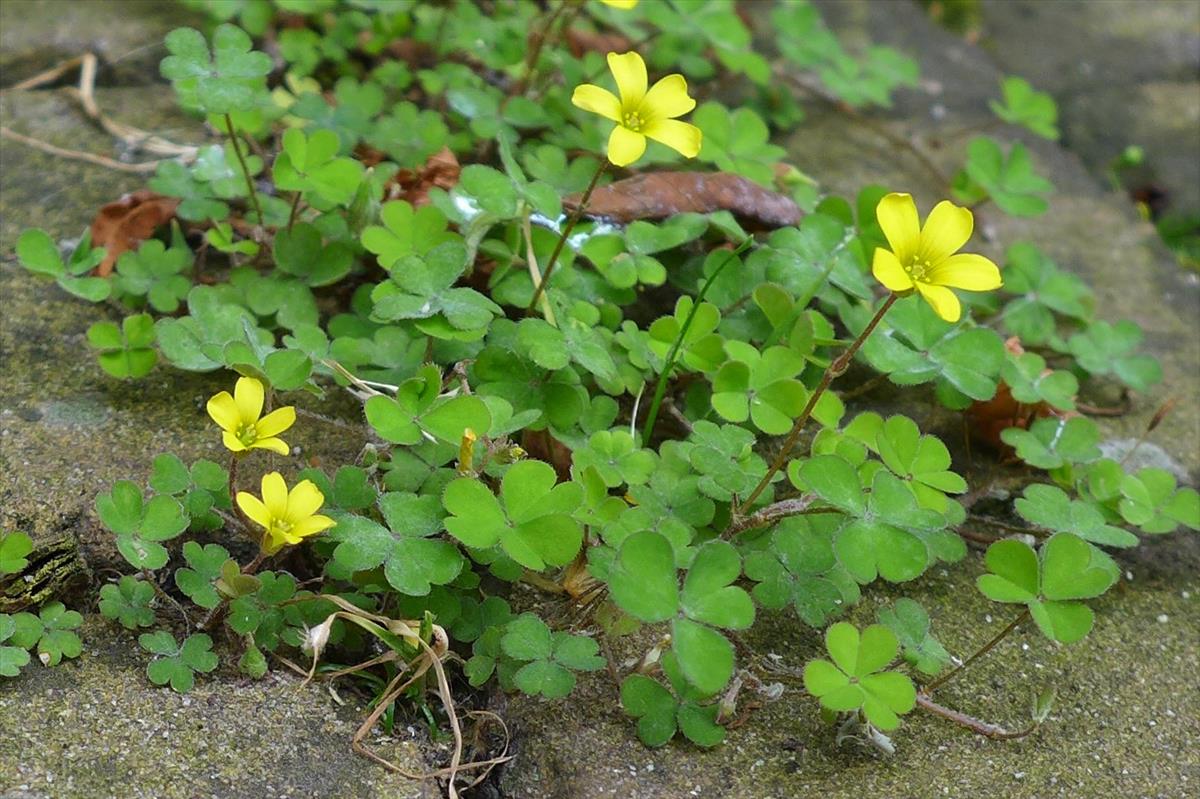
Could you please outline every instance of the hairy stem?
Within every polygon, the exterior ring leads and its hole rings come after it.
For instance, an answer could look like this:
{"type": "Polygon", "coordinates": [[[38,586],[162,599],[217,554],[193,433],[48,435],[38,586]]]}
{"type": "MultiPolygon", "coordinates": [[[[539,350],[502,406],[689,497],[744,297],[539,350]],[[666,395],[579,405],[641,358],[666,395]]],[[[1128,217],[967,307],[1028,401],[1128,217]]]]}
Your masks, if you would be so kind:
{"type": "Polygon", "coordinates": [[[578,205],[567,221],[551,255],[546,264],[544,273],[540,281],[535,288],[533,295],[526,309],[526,315],[531,314],[536,306],[550,278],[557,263],[558,258],[567,240],[583,213],[602,174],[607,170],[608,160],[603,160],[593,176],[578,205]]]}
{"type": "Polygon", "coordinates": [[[991,639],[959,665],[923,687],[921,693],[926,696],[930,695],[935,690],[959,674],[972,663],[987,653],[997,645],[1030,616],[1029,610],[1027,608],[991,639]]]}
{"type": "Polygon", "coordinates": [[[918,706],[926,711],[950,720],[965,727],[978,734],[993,739],[1017,739],[1025,737],[1037,729],[1038,725],[1034,723],[1024,730],[1012,731],[998,725],[980,720],[967,714],[948,708],[933,701],[926,696],[918,694],[916,701],[918,706]]]}
{"type": "Polygon", "coordinates": [[[299,209],[301,197],[301,191],[295,191],[287,224],[287,232],[291,232],[299,209]]]}
{"type": "Polygon", "coordinates": [[[864,329],[845,351],[826,368],[818,385],[813,391],[800,415],[796,420],[783,445],[767,472],[748,496],[740,505],[750,508],[770,483],[775,474],[783,468],[799,438],[800,434],[818,402],[834,379],[845,372],[858,350],[871,334],[898,297],[894,292],[884,302],[864,329]]]}
{"type": "Polygon", "coordinates": [[[642,446],[649,446],[656,421],[669,379],[689,329],[708,290],[725,267],[750,245],[753,239],[747,238],[724,259],[713,271],[700,290],[668,354],[657,382],[655,392],[647,416],[642,438],[642,446]]]}
{"type": "Polygon", "coordinates": [[[228,134],[247,186],[251,202],[258,218],[258,225],[264,225],[264,219],[252,178],[247,166],[236,134],[231,116],[226,112],[224,119],[228,134]]]}

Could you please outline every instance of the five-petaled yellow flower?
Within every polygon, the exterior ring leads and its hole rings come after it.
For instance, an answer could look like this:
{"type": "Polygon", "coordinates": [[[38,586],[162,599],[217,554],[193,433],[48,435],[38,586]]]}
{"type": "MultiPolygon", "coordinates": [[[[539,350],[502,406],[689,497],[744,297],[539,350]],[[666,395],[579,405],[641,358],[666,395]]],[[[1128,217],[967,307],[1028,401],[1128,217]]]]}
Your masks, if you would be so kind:
{"type": "Polygon", "coordinates": [[[637,4],[639,0],[601,0],[601,2],[609,6],[622,10],[632,10],[637,4]]]}
{"type": "Polygon", "coordinates": [[[916,206],[910,194],[890,193],[880,201],[876,209],[877,219],[892,249],[876,248],[872,268],[875,279],[898,295],[918,291],[941,318],[949,322],[956,322],[961,316],[961,303],[949,287],[975,291],[993,290],[1003,285],[999,270],[992,261],[981,255],[956,252],[972,237],[973,216],[970,210],[946,201],[938,202],[921,227],[916,206]]]}
{"type": "Polygon", "coordinates": [[[308,480],[301,481],[289,491],[280,472],[271,472],[264,476],[261,483],[262,500],[247,492],[238,492],[236,499],[239,507],[253,522],[264,528],[265,532],[261,546],[264,553],[273,554],[286,545],[293,545],[334,525],[334,520],[326,516],[316,514],[324,502],[324,497],[315,484],[308,480]]]}
{"type": "Polygon", "coordinates": [[[241,452],[255,448],[264,448],[286,456],[290,450],[287,444],[276,436],[294,425],[296,417],[295,409],[291,406],[281,407],[260,418],[264,402],[264,386],[258,379],[242,377],[237,380],[233,396],[224,390],[210,398],[207,404],[208,415],[222,428],[224,445],[233,452],[241,452]]]}
{"type": "Polygon", "coordinates": [[[609,138],[607,151],[608,159],[617,166],[627,166],[641,157],[646,149],[646,136],[667,145],[689,158],[695,157],[701,149],[702,133],[696,126],[674,119],[691,111],[696,105],[695,100],[688,96],[686,80],[681,74],[669,74],[647,89],[648,80],[645,63],[637,52],[623,54],[609,53],[606,58],[616,81],[620,98],[594,84],[582,84],[573,91],[572,103],[578,107],[601,115],[617,123],[609,138]]]}

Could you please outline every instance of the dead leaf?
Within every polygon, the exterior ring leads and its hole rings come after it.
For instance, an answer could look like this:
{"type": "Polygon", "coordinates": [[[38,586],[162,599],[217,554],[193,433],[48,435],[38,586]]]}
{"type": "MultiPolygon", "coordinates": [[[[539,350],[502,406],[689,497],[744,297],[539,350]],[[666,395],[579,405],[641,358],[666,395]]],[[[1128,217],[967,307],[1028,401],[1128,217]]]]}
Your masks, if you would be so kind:
{"type": "MultiPolygon", "coordinates": [[[[755,229],[771,229],[798,224],[802,214],[795,202],[786,196],[767,190],[750,180],[731,173],[657,172],[643,174],[613,183],[594,191],[586,211],[586,216],[607,218],[620,223],[628,223],[637,220],[656,220],[687,212],[705,213],[728,209],[745,227],[755,229]]],[[[569,211],[577,207],[581,195],[572,195],[564,199],[564,205],[569,211]]]]}
{"type": "Polygon", "coordinates": [[[545,430],[537,431],[526,429],[522,432],[521,446],[528,454],[530,458],[544,461],[553,466],[560,480],[566,481],[571,479],[570,475],[572,463],[571,451],[566,445],[556,439],[545,430]]]}
{"type": "Polygon", "coordinates": [[[429,157],[424,166],[417,170],[407,169],[399,170],[387,187],[387,198],[393,200],[405,200],[415,207],[420,207],[429,203],[429,190],[435,187],[448,191],[457,185],[461,169],[459,162],[451,149],[445,148],[429,157]]]}
{"type": "Polygon", "coordinates": [[[628,38],[616,33],[601,33],[596,31],[578,30],[573,28],[566,31],[566,40],[569,50],[576,58],[580,58],[588,52],[593,52],[604,54],[611,52],[626,52],[632,49],[632,44],[628,38]]]}
{"type": "Polygon", "coordinates": [[[91,224],[92,245],[106,248],[106,258],[95,268],[95,274],[102,277],[110,274],[119,256],[126,251],[135,249],[144,241],[152,236],[158,227],[174,219],[179,199],[160,195],[152,191],[143,189],[123,196],[118,200],[102,206],[91,224]]]}
{"type": "MultiPolygon", "coordinates": [[[[1009,457],[1016,451],[1003,442],[1000,435],[1004,429],[1014,427],[1026,429],[1038,418],[1053,416],[1066,419],[1079,414],[1070,412],[1060,411],[1044,402],[1033,404],[1021,403],[1014,398],[1008,385],[1000,379],[995,395],[990,400],[973,402],[966,410],[968,424],[972,437],[1009,457]]],[[[1014,336],[1005,341],[1005,347],[1011,354],[1019,356],[1025,352],[1018,337],[1014,336]]],[[[1054,371],[1048,368],[1043,371],[1043,376],[1054,371]]]]}

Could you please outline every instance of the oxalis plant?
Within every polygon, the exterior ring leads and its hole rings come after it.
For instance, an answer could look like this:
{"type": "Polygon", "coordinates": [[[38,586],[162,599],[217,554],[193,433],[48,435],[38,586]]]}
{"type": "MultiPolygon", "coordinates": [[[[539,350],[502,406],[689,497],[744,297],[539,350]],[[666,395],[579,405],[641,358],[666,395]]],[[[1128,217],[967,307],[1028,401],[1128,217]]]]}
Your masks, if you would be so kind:
{"type": "MultiPolygon", "coordinates": [[[[729,2],[390,3],[281,0],[254,3],[191,2],[221,24],[169,33],[161,73],[219,141],[159,165],[148,189],[179,201],[170,230],[120,254],[110,275],[96,273],[105,253],[85,237],[67,257],[44,231],[26,230],[17,245],[21,263],[78,296],[119,310],[122,323],[98,322],[87,333],[104,372],[134,380],[160,367],[214,373],[224,388],[207,401],[213,457],[191,461],[160,453],[145,484],[121,480],[95,502],[130,571],[101,589],[100,612],[140,635],[150,680],[182,692],[223,663],[255,678],[289,664],[313,678],[350,675],[374,696],[373,712],[354,739],[363,752],[370,728],[412,713],[460,742],[445,776],[454,794],[462,745],[453,692],[490,685],[556,700],[571,694],[580,673],[609,669],[618,701],[648,747],[682,736],[706,748],[724,740],[740,687],[772,678],[738,656],[738,638],[763,610],[785,610],[824,639],[824,652],[796,671],[804,691],[841,731],[888,749],[904,715],[919,707],[991,737],[1021,737],[1049,714],[1049,694],[1040,696],[1030,727],[1008,730],[939,704],[935,693],[1023,624],[1064,645],[1084,638],[1096,621],[1088,604],[1120,579],[1110,550],[1200,522],[1197,493],[1164,471],[1103,457],[1085,391],[1111,381],[1142,393],[1161,378],[1133,323],[1096,321],[1090,289],[1027,242],[1011,242],[1002,264],[968,251],[977,210],[1036,217],[1051,190],[1024,146],[977,137],[926,217],[903,187],[866,186],[853,201],[832,195],[787,162],[769,133],[802,125],[801,96],[862,116],[919,77],[914,61],[886,47],[847,52],[806,2],[764,6],[780,57],[774,66],[751,48],[750,32],[729,2]],[[906,585],[940,562],[975,571],[966,543],[986,547],[978,590],[1011,613],[979,641],[938,641],[928,612],[910,597],[897,600],[863,628],[840,619],[877,580],[906,585]],[[1004,485],[967,485],[944,442],[904,415],[854,411],[852,402],[886,381],[968,417],[1007,466],[1004,485]],[[695,206],[646,211],[647,178],[717,173],[752,196],[795,205],[795,223],[765,221],[755,205],[700,194],[695,206]],[[364,445],[352,461],[308,466],[285,439],[300,424],[364,445]],[[571,599],[584,612],[542,617],[511,589],[516,582],[571,599]],[[362,405],[350,420],[295,409],[339,392],[362,405]],[[728,80],[743,86],[734,109],[715,98],[728,80]],[[618,663],[611,647],[620,635],[640,656],[618,663]],[[595,40],[628,46],[598,53],[595,40]]],[[[0,616],[0,673],[14,674],[37,646],[47,662],[79,652],[69,611],[51,603],[35,618],[0,616]]],[[[1017,78],[1006,78],[993,109],[1002,122],[1056,139],[1054,101],[1017,78]]],[[[25,541],[17,534],[0,543],[0,569],[19,573],[25,541]]]]}

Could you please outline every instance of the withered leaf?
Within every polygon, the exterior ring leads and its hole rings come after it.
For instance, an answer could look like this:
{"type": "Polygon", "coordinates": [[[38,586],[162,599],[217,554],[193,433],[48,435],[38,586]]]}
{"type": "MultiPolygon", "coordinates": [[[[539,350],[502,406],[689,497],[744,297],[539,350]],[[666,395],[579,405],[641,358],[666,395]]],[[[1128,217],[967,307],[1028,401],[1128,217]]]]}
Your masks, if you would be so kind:
{"type": "Polygon", "coordinates": [[[596,52],[602,54],[610,52],[626,52],[632,48],[632,44],[628,38],[616,33],[605,33],[571,28],[566,31],[566,40],[569,50],[578,59],[588,52],[596,52]]]}
{"type": "Polygon", "coordinates": [[[441,151],[435,153],[428,158],[424,166],[418,169],[400,169],[389,183],[386,190],[387,200],[405,200],[415,207],[429,204],[429,191],[435,187],[448,191],[458,184],[461,167],[454,153],[445,146],[441,151]]]}
{"type": "MultiPolygon", "coordinates": [[[[603,217],[623,224],[637,220],[656,220],[687,212],[705,213],[728,209],[746,228],[757,230],[772,229],[797,224],[803,214],[795,202],[788,197],[765,189],[751,180],[732,173],[670,172],[657,172],[638,175],[595,190],[585,212],[589,217],[603,217]]],[[[564,199],[564,205],[569,211],[577,207],[581,195],[572,195],[564,199]]]]}
{"type": "Polygon", "coordinates": [[[119,256],[126,251],[137,248],[144,241],[152,236],[158,227],[174,219],[179,199],[160,195],[152,191],[143,189],[124,195],[119,199],[101,207],[91,225],[92,245],[106,248],[106,257],[95,269],[96,276],[106,276],[110,274],[119,256]]]}

